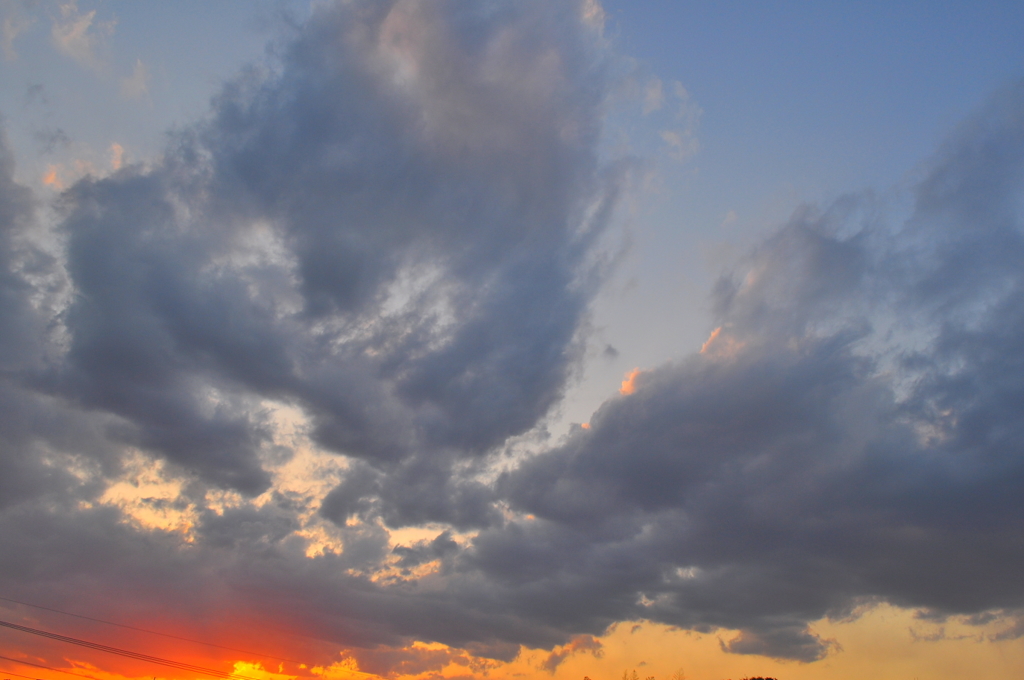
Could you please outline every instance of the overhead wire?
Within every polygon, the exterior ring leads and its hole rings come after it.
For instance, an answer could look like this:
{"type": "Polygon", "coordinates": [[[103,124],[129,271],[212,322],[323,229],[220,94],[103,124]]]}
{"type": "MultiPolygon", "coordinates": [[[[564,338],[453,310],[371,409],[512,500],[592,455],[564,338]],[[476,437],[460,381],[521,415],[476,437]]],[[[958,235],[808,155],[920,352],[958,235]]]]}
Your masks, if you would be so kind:
{"type": "Polygon", "coordinates": [[[298,664],[304,663],[294,659],[284,658],[262,653],[225,646],[205,641],[188,638],[124,624],[117,623],[101,619],[65,611],[0,596],[0,601],[10,602],[15,604],[60,614],[72,617],[121,628],[177,640],[199,644],[214,648],[280,661],[298,664]]]}
{"type": "Polygon", "coordinates": [[[253,678],[242,675],[171,660],[100,644],[93,642],[0,620],[0,626],[50,639],[91,649],[123,657],[196,673],[226,680],[258,680],[253,678]]]}
{"type": "Polygon", "coordinates": [[[41,679],[30,676],[23,675],[4,670],[5,671],[0,672],[0,676],[12,676],[26,679],[27,680],[41,680],[41,679]]]}
{"type": "Polygon", "coordinates": [[[0,655],[0,659],[47,670],[83,678],[90,680],[101,680],[93,676],[55,668],[27,661],[4,656],[0,655]]]}
{"type": "MultiPolygon", "coordinates": [[[[81,646],[176,668],[209,675],[220,678],[235,680],[257,680],[245,676],[183,663],[99,644],[7,622],[0,620],[0,627],[6,627],[81,646]]],[[[69,612],[0,596],[0,601],[7,602],[112,626],[172,639],[199,644],[211,647],[299,665],[304,666],[304,662],[257,652],[230,647],[199,640],[169,634],[69,612]]],[[[365,677],[378,677],[373,674],[349,668],[350,673],[365,677]]],[[[65,673],[71,672],[40,666],[38,667],[65,673]]],[[[11,659],[7,659],[21,663],[27,663],[11,659]]]]}

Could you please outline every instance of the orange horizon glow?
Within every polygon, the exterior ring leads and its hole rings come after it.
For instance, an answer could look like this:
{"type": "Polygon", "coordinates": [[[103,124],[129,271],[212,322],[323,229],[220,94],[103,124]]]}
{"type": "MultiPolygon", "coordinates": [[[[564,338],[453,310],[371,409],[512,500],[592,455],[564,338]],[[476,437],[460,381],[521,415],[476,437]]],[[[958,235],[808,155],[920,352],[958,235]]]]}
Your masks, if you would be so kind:
{"type": "MultiPolygon", "coordinates": [[[[335,663],[316,665],[260,660],[209,650],[204,654],[193,645],[166,640],[156,642],[128,634],[117,640],[120,647],[156,654],[195,665],[220,669],[252,680],[364,680],[371,677],[392,680],[436,680],[473,678],[547,680],[619,680],[624,672],[637,671],[639,677],[672,680],[681,672],[687,680],[737,680],[758,675],[786,680],[902,680],[916,676],[933,680],[1003,680],[1024,666],[1024,639],[997,641],[998,626],[973,626],[951,620],[939,623],[917,619],[914,611],[881,605],[852,620],[815,622],[811,627],[818,636],[837,641],[832,653],[821,661],[806,663],[724,653],[721,645],[737,635],[737,631],[693,632],[644,621],[618,623],[600,637],[580,636],[550,650],[522,648],[516,660],[504,662],[472,656],[469,652],[438,643],[414,642],[406,646],[376,650],[405,659],[389,672],[373,673],[360,667],[357,650],[334,647],[335,663]]],[[[0,658],[0,678],[43,680],[88,676],[96,680],[199,680],[205,676],[161,668],[136,661],[69,648],[43,639],[26,647],[23,640],[6,633],[0,639],[3,657],[22,659],[37,666],[21,666],[0,658]],[[39,664],[60,670],[40,670],[39,664]]],[[[286,642],[274,651],[294,659],[302,658],[305,644],[299,637],[286,642]]],[[[91,638],[110,644],[95,629],[91,638]]],[[[222,635],[217,642],[231,641],[232,635],[222,635]]]]}

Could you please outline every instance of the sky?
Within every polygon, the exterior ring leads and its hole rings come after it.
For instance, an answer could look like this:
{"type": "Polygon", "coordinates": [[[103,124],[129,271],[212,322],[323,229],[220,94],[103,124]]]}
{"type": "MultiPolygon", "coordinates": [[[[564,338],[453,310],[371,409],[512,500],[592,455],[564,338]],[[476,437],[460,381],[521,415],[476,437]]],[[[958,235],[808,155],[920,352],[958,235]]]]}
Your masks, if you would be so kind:
{"type": "Polygon", "coordinates": [[[603,0],[372,0],[166,3],[0,0],[0,678],[307,680],[512,678],[692,680],[1015,677],[1024,664],[1024,125],[1024,7],[1017,3],[709,3],[603,0]]]}

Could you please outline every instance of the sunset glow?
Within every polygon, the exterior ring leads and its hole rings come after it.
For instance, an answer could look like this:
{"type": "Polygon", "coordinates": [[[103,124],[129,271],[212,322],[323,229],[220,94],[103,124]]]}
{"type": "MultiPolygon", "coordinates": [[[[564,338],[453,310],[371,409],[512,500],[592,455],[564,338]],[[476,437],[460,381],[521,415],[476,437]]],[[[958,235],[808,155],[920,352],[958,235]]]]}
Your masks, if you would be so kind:
{"type": "Polygon", "coordinates": [[[1024,8],[1021,3],[629,3],[624,0],[307,0],[147,3],[112,0],[0,0],[0,680],[863,680],[1003,680],[1024,674],[1024,213],[1024,8]]]}

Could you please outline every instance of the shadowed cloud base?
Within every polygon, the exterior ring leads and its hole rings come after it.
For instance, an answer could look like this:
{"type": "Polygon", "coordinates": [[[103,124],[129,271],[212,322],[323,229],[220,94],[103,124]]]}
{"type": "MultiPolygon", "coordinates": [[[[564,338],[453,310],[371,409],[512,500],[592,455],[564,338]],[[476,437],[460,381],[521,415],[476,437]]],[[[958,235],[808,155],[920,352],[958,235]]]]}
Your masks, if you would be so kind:
{"type": "MultiPolygon", "coordinates": [[[[1007,87],[956,129],[912,188],[897,198],[855,192],[823,207],[806,206],[756,247],[713,291],[714,331],[701,349],[680,347],[677,362],[634,370],[583,427],[554,442],[543,429],[580,370],[591,334],[591,303],[614,265],[617,207],[642,162],[609,150],[605,119],[631,76],[604,33],[596,2],[393,2],[323,3],[285,38],[268,64],[247,68],[219,91],[207,117],[172,133],[162,157],[68,185],[51,203],[15,181],[13,153],[0,153],[0,595],[294,660],[344,675],[410,676],[577,672],[583,663],[637,665],[623,651],[626,622],[640,622],[700,657],[725,651],[735,672],[755,654],[787,677],[807,677],[854,644],[857,617],[905,620],[952,646],[954,634],[1000,646],[1024,636],[1024,418],[1024,84],[1007,87]]],[[[92,640],[102,628],[4,604],[5,617],[56,625],[68,634],[92,640]]],[[[182,644],[125,632],[120,646],[181,659],[182,644]]],[[[68,651],[18,637],[17,645],[38,662],[66,668],[68,651]]],[[[126,661],[116,671],[130,678],[151,670],[126,661]]],[[[83,651],[79,658],[104,669],[110,661],[83,651]]],[[[282,675],[313,672],[282,660],[282,675]]],[[[229,666],[238,653],[209,652],[229,666]]]]}

